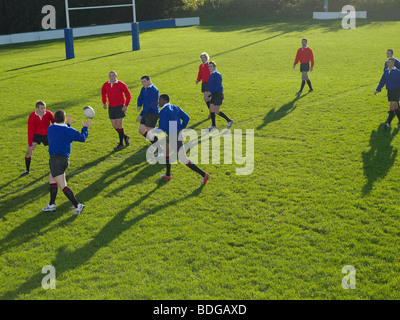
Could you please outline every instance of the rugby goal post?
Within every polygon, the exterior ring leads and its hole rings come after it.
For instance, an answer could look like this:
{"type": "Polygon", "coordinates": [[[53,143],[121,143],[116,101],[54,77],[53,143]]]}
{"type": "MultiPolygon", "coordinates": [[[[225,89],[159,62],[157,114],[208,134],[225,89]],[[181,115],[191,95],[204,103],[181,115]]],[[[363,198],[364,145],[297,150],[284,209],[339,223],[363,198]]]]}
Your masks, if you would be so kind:
{"type": "Polygon", "coordinates": [[[66,59],[71,59],[75,58],[73,36],[73,30],[70,26],[69,12],[73,10],[103,9],[121,7],[132,7],[133,11],[132,34],[132,50],[135,51],[140,50],[139,35],[139,26],[136,20],[136,13],[135,0],[132,0],[131,4],[110,5],[106,6],[98,6],[80,7],[70,8],[69,5],[68,0],[65,0],[65,4],[66,18],[67,27],[64,31],[65,46],[66,52],[66,59]]]}

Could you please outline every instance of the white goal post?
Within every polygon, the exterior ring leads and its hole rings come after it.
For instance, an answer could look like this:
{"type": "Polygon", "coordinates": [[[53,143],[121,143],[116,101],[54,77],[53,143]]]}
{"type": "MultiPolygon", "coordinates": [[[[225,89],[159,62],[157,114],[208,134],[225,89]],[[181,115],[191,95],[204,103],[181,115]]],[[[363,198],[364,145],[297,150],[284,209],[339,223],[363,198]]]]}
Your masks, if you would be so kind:
{"type": "Polygon", "coordinates": [[[132,0],[131,4],[110,5],[102,6],[98,6],[78,7],[70,8],[69,5],[68,0],[65,0],[66,20],[67,27],[64,31],[65,44],[66,50],[66,59],[71,59],[75,58],[73,42],[73,32],[70,26],[69,12],[73,10],[103,9],[121,7],[132,7],[133,12],[132,33],[132,42],[133,42],[132,46],[133,50],[140,50],[139,37],[139,27],[136,20],[136,11],[135,0],[132,0]]]}

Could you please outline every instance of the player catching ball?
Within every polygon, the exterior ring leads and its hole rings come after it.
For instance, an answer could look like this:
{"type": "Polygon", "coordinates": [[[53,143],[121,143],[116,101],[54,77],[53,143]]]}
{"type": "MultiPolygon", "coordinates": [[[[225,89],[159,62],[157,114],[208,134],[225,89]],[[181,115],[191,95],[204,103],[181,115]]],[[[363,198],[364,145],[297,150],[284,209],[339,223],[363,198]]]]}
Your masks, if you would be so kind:
{"type": "Polygon", "coordinates": [[[56,206],[55,202],[57,194],[58,187],[62,190],[65,196],[70,200],[74,207],[74,214],[78,215],[81,213],[85,206],[78,202],[73,192],[67,185],[65,172],[69,165],[69,161],[72,142],[74,141],[85,142],[89,134],[88,129],[91,125],[91,119],[87,119],[86,123],[82,123],[82,130],[80,132],[70,126],[74,123],[70,115],[66,124],[66,114],[64,110],[58,110],[55,114],[55,124],[49,127],[48,132],[49,150],[50,158],[49,162],[50,172],[49,176],[50,194],[50,201],[42,210],[47,212],[56,211],[56,206]]]}
{"type": "Polygon", "coordinates": [[[396,114],[399,120],[398,126],[400,123],[400,112],[399,108],[400,88],[400,70],[395,67],[395,58],[392,57],[387,60],[387,69],[385,69],[377,88],[373,95],[375,95],[380,92],[382,88],[386,85],[388,101],[390,102],[390,106],[389,115],[386,123],[383,128],[386,130],[390,128],[391,122],[396,114]]]}

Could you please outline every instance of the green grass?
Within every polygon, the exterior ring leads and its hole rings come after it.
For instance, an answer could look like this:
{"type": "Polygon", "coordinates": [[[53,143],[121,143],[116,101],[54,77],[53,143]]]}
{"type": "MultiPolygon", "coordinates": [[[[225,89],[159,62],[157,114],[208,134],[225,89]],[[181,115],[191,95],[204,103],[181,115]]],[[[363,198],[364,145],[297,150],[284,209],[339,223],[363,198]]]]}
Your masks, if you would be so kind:
{"type": "MultiPolygon", "coordinates": [[[[393,48],[396,56],[400,50],[395,40],[400,22],[358,22],[356,30],[343,30],[339,21],[268,23],[246,21],[241,24],[219,24],[141,32],[141,51],[131,52],[131,38],[128,33],[75,39],[75,59],[66,61],[63,40],[0,47],[1,93],[2,103],[0,141],[2,147],[0,193],[0,299],[399,299],[399,169],[397,155],[400,144],[395,118],[391,132],[384,132],[378,127],[387,117],[388,103],[384,91],[375,97],[373,93],[382,73],[386,49],[393,48]],[[198,164],[212,176],[206,187],[200,188],[200,177],[181,164],[172,166],[173,181],[166,183],[158,178],[165,166],[148,164],[144,153],[149,144],[137,132],[135,101],[141,88],[140,77],[148,73],[161,93],[169,93],[172,103],[181,107],[192,117],[189,126],[199,132],[209,126],[200,87],[195,85],[200,52],[207,51],[223,75],[225,98],[222,110],[236,121],[233,129],[255,129],[255,168],[250,176],[235,175],[238,164],[198,164]],[[73,217],[69,202],[59,190],[56,213],[42,213],[41,208],[49,201],[47,148],[38,145],[32,159],[32,173],[24,178],[17,178],[24,169],[27,118],[38,98],[46,101],[49,111],[64,109],[77,120],[75,128],[80,129],[83,107],[90,104],[97,112],[86,143],[74,143],[67,177],[69,186],[86,206],[81,216],[73,217]],[[134,97],[124,123],[126,132],[131,136],[131,146],[118,153],[112,152],[117,136],[101,106],[100,88],[112,68],[118,72],[118,78],[127,83],[134,97]],[[311,77],[315,91],[294,99],[300,83],[300,72],[291,70],[295,54],[302,37],[307,37],[316,57],[316,65],[311,77]],[[56,267],[56,290],[44,290],[41,286],[45,264],[56,267]],[[341,286],[345,264],[356,267],[356,290],[344,290],[341,286]]],[[[216,124],[222,126],[223,120],[219,117],[216,124]]]]}

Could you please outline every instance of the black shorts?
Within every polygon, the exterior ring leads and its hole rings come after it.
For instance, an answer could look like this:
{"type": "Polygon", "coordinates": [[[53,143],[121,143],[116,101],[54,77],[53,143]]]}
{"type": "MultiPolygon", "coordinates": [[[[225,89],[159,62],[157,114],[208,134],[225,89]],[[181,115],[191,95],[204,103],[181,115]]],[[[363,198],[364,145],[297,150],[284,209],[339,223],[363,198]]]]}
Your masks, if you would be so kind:
{"type": "Polygon", "coordinates": [[[37,143],[39,146],[42,142],[43,144],[43,145],[47,146],[48,144],[48,140],[47,135],[44,135],[34,134],[33,138],[33,142],[37,143]]]}
{"type": "Polygon", "coordinates": [[[390,102],[391,101],[397,101],[397,103],[400,99],[400,88],[396,88],[398,89],[387,90],[388,101],[390,102]]]}
{"type": "Polygon", "coordinates": [[[209,91],[209,86],[208,82],[202,82],[202,85],[201,90],[204,94],[204,92],[209,91]]]}
{"type": "Polygon", "coordinates": [[[222,105],[222,104],[224,97],[224,93],[222,92],[217,92],[213,94],[212,94],[210,103],[216,106],[218,106],[222,105]]]}
{"type": "Polygon", "coordinates": [[[300,63],[300,72],[308,72],[310,69],[310,64],[309,62],[307,63],[300,63]]]}
{"type": "Polygon", "coordinates": [[[69,158],[64,155],[60,154],[55,154],[51,156],[50,155],[49,165],[51,174],[53,178],[58,176],[64,174],[69,165],[69,158]]]}
{"type": "Polygon", "coordinates": [[[108,109],[109,113],[109,119],[111,120],[120,119],[126,117],[126,113],[123,111],[122,110],[123,105],[122,105],[115,107],[110,107],[110,105],[108,109]]]}
{"type": "Polygon", "coordinates": [[[155,128],[158,120],[159,118],[159,114],[157,113],[147,113],[143,115],[141,119],[140,124],[142,124],[149,128],[155,128]]]}

